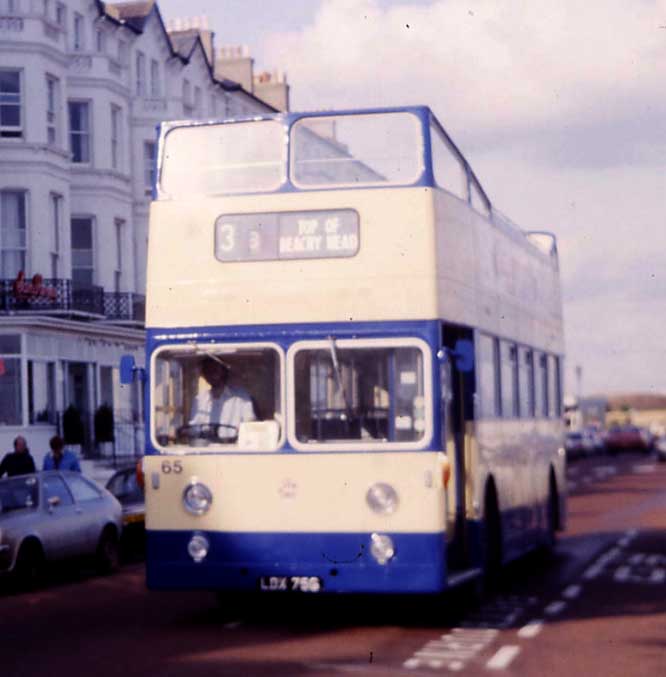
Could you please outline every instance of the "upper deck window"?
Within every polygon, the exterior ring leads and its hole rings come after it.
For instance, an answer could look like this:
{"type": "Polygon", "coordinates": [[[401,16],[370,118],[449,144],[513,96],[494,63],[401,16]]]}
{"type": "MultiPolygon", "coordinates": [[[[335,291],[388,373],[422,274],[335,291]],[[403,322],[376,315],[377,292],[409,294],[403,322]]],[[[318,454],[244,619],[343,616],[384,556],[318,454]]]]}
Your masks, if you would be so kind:
{"type": "Polygon", "coordinates": [[[420,178],[423,167],[423,148],[420,124],[417,117],[409,113],[398,112],[360,115],[346,115],[302,118],[293,125],[291,132],[291,179],[296,186],[303,187],[357,186],[384,184],[411,184],[420,178]]]}
{"type": "Polygon", "coordinates": [[[162,190],[171,198],[186,199],[194,196],[275,191],[283,183],[286,160],[285,132],[281,123],[272,121],[254,121],[235,123],[176,127],[168,132],[165,137],[160,181],[162,190]]]}

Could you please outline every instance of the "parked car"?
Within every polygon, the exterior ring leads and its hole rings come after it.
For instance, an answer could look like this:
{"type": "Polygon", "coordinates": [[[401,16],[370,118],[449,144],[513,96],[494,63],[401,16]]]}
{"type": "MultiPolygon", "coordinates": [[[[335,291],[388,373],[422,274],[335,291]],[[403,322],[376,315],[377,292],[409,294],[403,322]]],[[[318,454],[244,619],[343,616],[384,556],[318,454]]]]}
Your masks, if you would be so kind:
{"type": "Polygon", "coordinates": [[[137,474],[137,468],[133,465],[117,470],[106,483],[106,489],[115,496],[122,506],[122,520],[125,527],[134,527],[143,528],[145,520],[145,503],[144,492],[138,481],[137,474]]]}
{"type": "Polygon", "coordinates": [[[90,556],[95,559],[99,572],[108,573],[117,568],[119,561],[119,538],[122,530],[121,507],[118,501],[105,489],[79,473],[66,471],[48,471],[15,477],[0,480],[0,574],[14,573],[23,584],[33,584],[38,581],[46,565],[56,561],[74,557],[90,556]]]}
{"type": "Polygon", "coordinates": [[[609,453],[614,453],[625,450],[633,450],[642,451],[648,453],[651,447],[651,440],[649,434],[644,430],[636,426],[628,425],[622,426],[614,426],[609,429],[606,435],[605,442],[606,448],[609,453]]]}
{"type": "Polygon", "coordinates": [[[584,433],[589,437],[589,444],[594,454],[595,453],[602,453],[605,449],[605,436],[599,427],[592,425],[584,427],[584,433]]]}
{"type": "Polygon", "coordinates": [[[658,460],[661,462],[666,462],[666,436],[660,436],[655,440],[654,444],[654,448],[656,452],[658,460]]]}
{"type": "Polygon", "coordinates": [[[592,455],[595,450],[595,441],[593,436],[590,431],[584,430],[571,431],[566,434],[565,443],[566,454],[568,459],[572,459],[592,455]]]}

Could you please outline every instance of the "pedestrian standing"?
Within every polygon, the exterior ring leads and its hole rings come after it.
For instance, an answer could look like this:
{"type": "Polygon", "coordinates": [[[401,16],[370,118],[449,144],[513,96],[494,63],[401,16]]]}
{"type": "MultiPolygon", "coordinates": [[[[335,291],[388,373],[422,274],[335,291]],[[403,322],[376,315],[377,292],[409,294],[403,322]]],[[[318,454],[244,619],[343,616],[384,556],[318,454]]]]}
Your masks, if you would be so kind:
{"type": "Polygon", "coordinates": [[[67,470],[81,472],[81,470],[77,456],[73,452],[64,449],[64,442],[62,438],[56,435],[51,438],[49,444],[52,451],[44,457],[43,470],[67,470]]]}
{"type": "Polygon", "coordinates": [[[14,452],[7,453],[0,464],[0,478],[7,474],[8,477],[33,473],[36,471],[34,460],[31,455],[24,437],[19,435],[13,440],[14,452]]]}

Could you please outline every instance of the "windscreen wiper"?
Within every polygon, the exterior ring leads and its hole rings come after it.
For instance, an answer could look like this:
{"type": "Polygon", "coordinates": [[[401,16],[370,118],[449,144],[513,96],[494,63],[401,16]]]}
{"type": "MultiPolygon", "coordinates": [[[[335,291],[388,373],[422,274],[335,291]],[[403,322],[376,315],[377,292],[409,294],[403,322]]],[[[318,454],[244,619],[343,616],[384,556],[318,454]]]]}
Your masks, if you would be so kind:
{"type": "Polygon", "coordinates": [[[345,407],[347,418],[350,423],[352,419],[352,412],[343,383],[341,368],[338,360],[337,351],[335,343],[335,337],[329,335],[328,339],[330,352],[336,378],[338,388],[341,393],[345,407]]]}

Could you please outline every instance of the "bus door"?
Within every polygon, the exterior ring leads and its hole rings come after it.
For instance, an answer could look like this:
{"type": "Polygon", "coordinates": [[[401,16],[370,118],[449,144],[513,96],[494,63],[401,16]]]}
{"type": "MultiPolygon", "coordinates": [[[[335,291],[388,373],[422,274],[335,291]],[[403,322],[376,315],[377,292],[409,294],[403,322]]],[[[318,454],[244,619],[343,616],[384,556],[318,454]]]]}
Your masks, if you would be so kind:
{"type": "Polygon", "coordinates": [[[456,346],[461,338],[471,341],[472,335],[462,331],[450,332],[445,328],[444,344],[445,354],[440,367],[442,419],[442,444],[451,464],[451,477],[447,494],[447,565],[450,570],[468,569],[472,564],[467,519],[469,494],[470,453],[469,424],[472,420],[474,380],[473,366],[462,365],[456,355],[456,346]]]}

